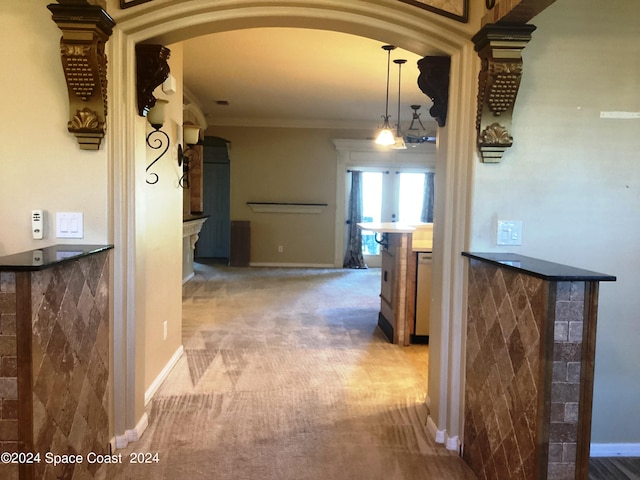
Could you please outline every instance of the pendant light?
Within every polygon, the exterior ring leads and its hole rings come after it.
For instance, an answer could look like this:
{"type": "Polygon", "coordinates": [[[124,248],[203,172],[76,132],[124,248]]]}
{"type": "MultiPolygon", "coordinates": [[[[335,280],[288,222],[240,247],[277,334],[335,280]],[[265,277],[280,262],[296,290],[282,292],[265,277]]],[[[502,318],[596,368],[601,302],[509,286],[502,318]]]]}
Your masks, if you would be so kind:
{"type": "Polygon", "coordinates": [[[394,63],[398,65],[398,109],[396,131],[394,142],[392,146],[393,149],[407,149],[407,147],[401,132],[400,117],[401,88],[401,71],[402,65],[406,63],[406,59],[395,59],[394,63]]]}
{"type": "Polygon", "coordinates": [[[422,122],[418,111],[421,107],[421,105],[411,105],[411,109],[413,110],[411,123],[405,137],[405,141],[413,146],[424,143],[436,143],[436,139],[435,136],[430,136],[426,130],[422,122]],[[416,123],[416,121],[419,125],[419,129],[416,123]]]}
{"type": "Polygon", "coordinates": [[[395,141],[394,135],[389,124],[389,119],[390,117],[388,112],[389,102],[389,87],[390,65],[390,54],[396,47],[392,45],[383,45],[382,49],[386,51],[388,55],[387,70],[386,93],[385,114],[383,117],[383,123],[382,128],[375,141],[376,144],[386,146],[393,145],[395,141]]]}

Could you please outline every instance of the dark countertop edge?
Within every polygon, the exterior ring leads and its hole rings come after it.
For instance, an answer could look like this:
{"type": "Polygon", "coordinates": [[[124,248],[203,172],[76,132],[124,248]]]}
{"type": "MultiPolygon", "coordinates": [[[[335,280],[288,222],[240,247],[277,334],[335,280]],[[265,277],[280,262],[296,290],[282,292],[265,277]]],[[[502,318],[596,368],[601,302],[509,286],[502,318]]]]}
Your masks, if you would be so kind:
{"type": "Polygon", "coordinates": [[[183,223],[185,223],[191,221],[209,218],[210,216],[211,215],[200,214],[196,214],[198,215],[193,215],[189,217],[183,217],[183,223]]]}
{"type": "Polygon", "coordinates": [[[299,206],[297,205],[304,206],[328,206],[328,203],[314,203],[294,202],[247,202],[247,205],[272,205],[295,206],[299,206]]]}
{"type": "Polygon", "coordinates": [[[470,252],[462,252],[462,255],[469,258],[482,261],[514,271],[528,274],[549,281],[617,281],[615,276],[599,273],[562,264],[555,263],[535,258],[513,253],[493,252],[480,253],[470,252]],[[512,264],[519,261],[519,265],[512,264]]]}
{"type": "Polygon", "coordinates": [[[60,244],[10,255],[0,257],[0,271],[10,272],[39,271],[43,270],[109,250],[114,248],[114,245],[109,244],[103,245],[86,245],[60,244]],[[33,259],[40,254],[41,260],[33,259]]]}

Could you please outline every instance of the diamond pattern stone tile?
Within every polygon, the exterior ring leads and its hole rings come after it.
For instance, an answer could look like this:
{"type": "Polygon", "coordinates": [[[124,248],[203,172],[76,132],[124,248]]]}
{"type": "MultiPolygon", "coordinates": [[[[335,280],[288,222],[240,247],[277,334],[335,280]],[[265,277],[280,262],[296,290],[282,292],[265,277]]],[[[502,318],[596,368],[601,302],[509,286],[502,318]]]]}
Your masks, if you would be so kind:
{"type": "Polygon", "coordinates": [[[524,472],[532,472],[536,441],[534,434],[537,430],[537,407],[539,392],[540,329],[543,319],[538,316],[545,311],[539,304],[544,298],[545,281],[473,260],[470,272],[468,308],[465,420],[465,444],[464,457],[481,479],[530,478],[524,472]]]}
{"type": "Polygon", "coordinates": [[[581,407],[581,401],[590,406],[589,392],[582,379],[592,375],[593,361],[587,358],[592,353],[596,312],[588,309],[598,288],[579,281],[546,281],[534,276],[476,260],[471,260],[468,290],[465,403],[464,457],[479,478],[486,480],[535,479],[572,480],[586,471],[589,447],[588,427],[590,423],[589,411],[581,407]]]}
{"type": "MultiPolygon", "coordinates": [[[[70,454],[107,453],[108,445],[109,322],[108,301],[108,251],[32,274],[33,428],[34,451],[70,454]]],[[[55,468],[44,463],[35,465],[34,478],[93,478],[102,469],[85,463],[55,468]]]]}

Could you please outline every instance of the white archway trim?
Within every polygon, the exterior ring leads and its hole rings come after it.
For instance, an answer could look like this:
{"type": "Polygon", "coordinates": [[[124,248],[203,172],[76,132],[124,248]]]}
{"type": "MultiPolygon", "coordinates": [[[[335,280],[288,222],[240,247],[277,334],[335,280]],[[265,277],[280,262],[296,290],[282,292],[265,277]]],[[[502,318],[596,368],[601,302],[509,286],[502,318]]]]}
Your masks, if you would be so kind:
{"type": "Polygon", "coordinates": [[[463,24],[443,18],[429,12],[391,0],[345,2],[341,0],[328,0],[312,2],[274,1],[266,5],[258,5],[249,1],[226,1],[194,0],[187,2],[172,0],[163,3],[155,2],[141,15],[142,10],[118,16],[116,11],[113,16],[118,22],[117,27],[130,36],[137,42],[152,39],[165,45],[207,34],[224,31],[260,27],[287,27],[323,29],[363,36],[393,43],[397,46],[422,55],[440,52],[450,54],[462,46],[477,30],[471,23],[463,24]]]}
{"type": "Polygon", "coordinates": [[[183,94],[184,98],[183,105],[183,109],[185,112],[189,112],[196,118],[197,124],[201,129],[201,131],[206,130],[209,125],[205,115],[202,110],[200,106],[200,102],[196,98],[187,88],[183,86],[183,94]]]}
{"type": "Polygon", "coordinates": [[[440,172],[440,187],[445,189],[443,204],[436,211],[436,220],[440,225],[434,232],[434,268],[440,268],[441,280],[437,302],[441,328],[432,331],[435,361],[430,360],[429,388],[431,417],[438,438],[450,447],[462,437],[464,364],[464,264],[460,255],[467,243],[471,178],[474,160],[474,66],[478,62],[469,39],[472,25],[460,26],[424,13],[417,14],[415,8],[389,0],[344,2],[340,0],[276,1],[260,6],[249,0],[220,1],[194,0],[187,2],[170,0],[120,17],[109,46],[110,58],[110,84],[109,149],[111,190],[112,236],[117,249],[114,258],[114,387],[114,415],[113,428],[116,435],[136,427],[144,412],[144,351],[144,318],[135,315],[144,311],[142,268],[146,257],[136,227],[136,219],[144,214],[136,203],[136,194],[144,185],[144,120],[137,116],[135,81],[135,43],[152,40],[166,44],[205,34],[235,29],[266,26],[284,26],[333,30],[367,37],[391,43],[421,55],[446,54],[452,57],[448,126],[439,135],[436,172],[440,172]]]}

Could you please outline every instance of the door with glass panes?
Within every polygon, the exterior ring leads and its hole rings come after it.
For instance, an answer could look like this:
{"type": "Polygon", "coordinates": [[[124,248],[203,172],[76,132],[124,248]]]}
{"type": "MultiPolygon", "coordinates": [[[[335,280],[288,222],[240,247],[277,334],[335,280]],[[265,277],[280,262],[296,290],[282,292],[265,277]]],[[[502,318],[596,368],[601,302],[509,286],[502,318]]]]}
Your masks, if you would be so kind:
{"type": "MultiPolygon", "coordinates": [[[[363,222],[398,222],[411,225],[421,222],[425,192],[426,170],[406,169],[378,169],[374,170],[362,169],[363,209],[363,222]]],[[[380,267],[381,263],[380,248],[380,235],[376,236],[375,232],[362,231],[363,251],[366,264],[370,267],[380,267]]]]}

